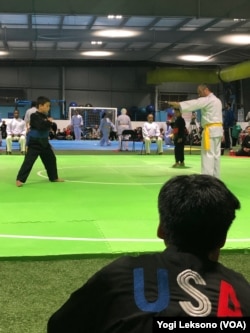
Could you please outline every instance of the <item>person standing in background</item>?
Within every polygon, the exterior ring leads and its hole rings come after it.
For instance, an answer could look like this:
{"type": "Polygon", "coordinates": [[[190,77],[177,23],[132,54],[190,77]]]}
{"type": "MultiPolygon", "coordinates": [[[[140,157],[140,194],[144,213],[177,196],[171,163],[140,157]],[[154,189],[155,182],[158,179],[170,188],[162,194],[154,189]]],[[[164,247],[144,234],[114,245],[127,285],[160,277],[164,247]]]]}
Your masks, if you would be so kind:
{"type": "Polygon", "coordinates": [[[232,146],[235,147],[239,142],[239,138],[240,134],[242,131],[242,129],[239,123],[238,124],[236,120],[232,129],[232,146]]]}
{"type": "MultiPolygon", "coordinates": [[[[127,110],[124,108],[121,109],[121,114],[117,117],[115,126],[116,128],[117,133],[119,142],[121,148],[121,142],[122,134],[123,130],[132,130],[132,126],[130,117],[127,114],[127,110]]],[[[125,150],[128,150],[128,141],[125,141],[125,150]]]]}
{"type": "Polygon", "coordinates": [[[83,124],[83,118],[76,109],[75,111],[74,109],[74,113],[71,119],[71,124],[74,132],[75,140],[81,140],[81,136],[83,124]]]}
{"type": "Polygon", "coordinates": [[[31,102],[31,106],[30,108],[26,110],[24,118],[24,122],[25,120],[27,131],[29,128],[30,118],[31,114],[36,112],[37,111],[36,102],[37,101],[33,101],[31,102]]]}
{"type": "Polygon", "coordinates": [[[107,113],[104,112],[102,116],[102,118],[100,123],[99,130],[98,130],[101,134],[101,136],[100,145],[103,146],[106,144],[108,146],[110,145],[110,141],[109,138],[111,130],[115,130],[115,126],[114,125],[108,117],[107,113]]]}
{"type": "Polygon", "coordinates": [[[186,126],[185,121],[183,118],[181,113],[179,109],[175,109],[174,111],[175,115],[175,120],[173,126],[173,139],[175,147],[174,149],[175,159],[175,163],[173,166],[174,168],[179,167],[183,167],[185,166],[184,159],[184,148],[186,136],[186,130],[185,132],[186,126]]]}
{"type": "Polygon", "coordinates": [[[201,162],[201,170],[202,174],[212,175],[218,178],[220,177],[220,168],[221,146],[221,142],[223,135],[223,128],[222,109],[222,105],[221,100],[214,95],[209,85],[205,83],[197,85],[197,91],[199,98],[191,100],[179,102],[166,102],[175,108],[179,108],[183,112],[189,112],[201,109],[201,127],[203,128],[202,135],[201,162]]]}
{"type": "Polygon", "coordinates": [[[2,139],[6,139],[7,135],[7,126],[5,120],[2,120],[2,122],[0,128],[1,133],[2,137],[2,139]]]}
{"type": "Polygon", "coordinates": [[[223,111],[223,123],[225,142],[225,148],[227,149],[231,149],[232,147],[232,129],[235,123],[236,119],[231,103],[226,103],[225,107],[223,111]]]}
{"type": "Polygon", "coordinates": [[[249,111],[246,116],[246,120],[248,123],[249,126],[250,124],[250,111],[249,111]]]}

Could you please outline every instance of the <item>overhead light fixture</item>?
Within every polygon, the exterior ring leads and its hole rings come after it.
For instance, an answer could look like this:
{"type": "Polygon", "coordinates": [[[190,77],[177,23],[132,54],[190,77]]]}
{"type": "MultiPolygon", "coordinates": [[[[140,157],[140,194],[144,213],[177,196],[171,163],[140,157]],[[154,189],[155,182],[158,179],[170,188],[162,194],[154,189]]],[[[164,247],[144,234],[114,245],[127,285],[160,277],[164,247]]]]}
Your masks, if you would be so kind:
{"type": "Polygon", "coordinates": [[[3,56],[8,54],[8,52],[6,51],[0,51],[0,56],[3,56]]]}
{"type": "Polygon", "coordinates": [[[122,19],[122,15],[108,15],[108,19],[122,19]]]}
{"type": "Polygon", "coordinates": [[[102,41],[91,41],[91,44],[94,45],[102,45],[102,41]]]}
{"type": "Polygon", "coordinates": [[[250,44],[250,34],[235,34],[233,35],[228,35],[220,37],[219,40],[222,42],[237,45],[246,45],[250,44]]]}
{"type": "Polygon", "coordinates": [[[114,29],[112,30],[103,30],[95,32],[96,37],[97,36],[104,37],[116,38],[120,38],[133,37],[138,35],[142,33],[138,31],[124,30],[118,29],[114,29]]]}
{"type": "Polygon", "coordinates": [[[209,58],[208,56],[198,55],[182,55],[184,56],[179,56],[179,59],[187,61],[196,62],[203,62],[208,60],[209,58]]]}
{"type": "Polygon", "coordinates": [[[109,56],[113,54],[112,52],[106,51],[84,51],[86,52],[82,52],[81,54],[86,56],[101,57],[109,56]]]}
{"type": "Polygon", "coordinates": [[[241,22],[246,21],[246,19],[238,18],[234,18],[233,21],[237,22],[241,22]]]}

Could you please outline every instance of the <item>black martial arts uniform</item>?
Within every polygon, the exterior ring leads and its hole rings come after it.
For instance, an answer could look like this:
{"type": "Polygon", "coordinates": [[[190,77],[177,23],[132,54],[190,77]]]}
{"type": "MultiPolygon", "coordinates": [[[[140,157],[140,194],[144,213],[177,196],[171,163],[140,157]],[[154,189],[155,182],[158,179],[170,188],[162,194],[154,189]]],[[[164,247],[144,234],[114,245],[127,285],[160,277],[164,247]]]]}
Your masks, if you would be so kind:
{"type": "Polygon", "coordinates": [[[175,147],[174,151],[176,164],[177,163],[184,163],[184,149],[186,137],[186,129],[184,117],[183,119],[182,116],[178,116],[180,117],[177,117],[173,125],[173,129],[174,139],[173,137],[175,147]]]}
{"type": "Polygon", "coordinates": [[[52,123],[44,113],[38,111],[30,115],[30,130],[27,135],[27,150],[24,161],[18,173],[16,180],[20,181],[23,183],[25,183],[36,160],[40,156],[42,162],[47,172],[48,177],[50,181],[54,181],[58,179],[56,159],[55,155],[49,142],[49,133],[52,123]]]}

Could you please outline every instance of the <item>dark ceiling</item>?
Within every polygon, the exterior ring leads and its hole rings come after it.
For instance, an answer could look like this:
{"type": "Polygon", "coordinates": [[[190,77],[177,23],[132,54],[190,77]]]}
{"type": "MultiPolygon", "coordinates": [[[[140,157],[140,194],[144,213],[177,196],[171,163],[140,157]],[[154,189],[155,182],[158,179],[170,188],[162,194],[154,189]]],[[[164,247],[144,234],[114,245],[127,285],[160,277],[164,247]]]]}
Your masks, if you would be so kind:
{"type": "Polygon", "coordinates": [[[9,0],[0,4],[0,44],[1,62],[8,61],[80,61],[97,59],[108,61],[150,62],[164,65],[215,66],[225,66],[239,63],[250,59],[250,0],[225,1],[221,0],[214,1],[194,0],[98,0],[85,1],[81,0],[41,0],[37,1],[21,0],[9,0]],[[115,30],[133,32],[135,36],[123,37],[114,37],[110,30],[115,30]],[[180,59],[185,55],[192,55],[205,56],[207,59],[196,62],[180,59]],[[88,51],[99,51],[110,52],[110,55],[94,56],[83,54],[88,51]],[[108,37],[98,36],[104,31],[108,31],[108,37]],[[107,17],[114,14],[113,18],[107,17]]]}

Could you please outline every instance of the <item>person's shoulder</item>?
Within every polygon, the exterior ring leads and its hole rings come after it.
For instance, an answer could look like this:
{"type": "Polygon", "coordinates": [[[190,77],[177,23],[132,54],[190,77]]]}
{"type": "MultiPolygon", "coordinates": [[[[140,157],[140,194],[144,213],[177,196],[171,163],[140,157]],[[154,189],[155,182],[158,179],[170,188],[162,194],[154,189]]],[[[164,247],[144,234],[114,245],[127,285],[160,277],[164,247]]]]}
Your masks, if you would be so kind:
{"type": "Polygon", "coordinates": [[[109,272],[111,271],[136,267],[138,267],[138,265],[145,265],[143,264],[149,265],[150,262],[157,262],[157,258],[163,256],[163,252],[157,252],[155,253],[149,254],[129,255],[125,255],[118,258],[113,261],[103,268],[103,271],[109,272]]]}
{"type": "Polygon", "coordinates": [[[31,113],[30,117],[32,117],[32,118],[37,116],[41,114],[42,113],[37,110],[36,112],[31,113]]]}
{"type": "Polygon", "coordinates": [[[246,290],[250,298],[250,284],[244,276],[244,275],[239,272],[232,269],[226,266],[221,263],[218,263],[218,269],[220,272],[222,276],[224,276],[226,281],[230,281],[234,285],[239,285],[247,289],[246,290]]]}

